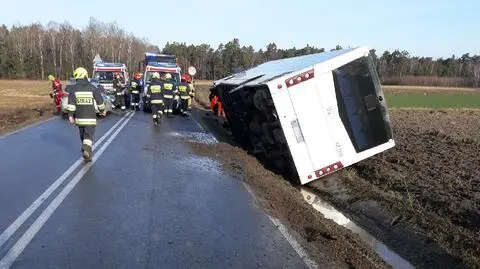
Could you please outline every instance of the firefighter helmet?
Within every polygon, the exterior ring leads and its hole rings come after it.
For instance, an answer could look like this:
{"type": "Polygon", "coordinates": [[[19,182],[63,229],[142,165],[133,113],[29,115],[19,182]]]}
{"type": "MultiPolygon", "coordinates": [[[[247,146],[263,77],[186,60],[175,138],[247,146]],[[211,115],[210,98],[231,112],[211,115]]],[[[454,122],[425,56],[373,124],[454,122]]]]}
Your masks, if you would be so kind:
{"type": "Polygon", "coordinates": [[[189,83],[191,83],[192,79],[191,78],[188,74],[183,74],[182,77],[182,79],[189,83]]]}
{"type": "Polygon", "coordinates": [[[74,70],[73,75],[74,79],[77,79],[88,78],[88,72],[85,68],[81,67],[78,68],[74,70]]]}
{"type": "Polygon", "coordinates": [[[159,79],[160,77],[160,76],[158,72],[154,72],[152,75],[152,78],[159,79]]]}
{"type": "Polygon", "coordinates": [[[172,75],[170,73],[166,73],[164,76],[165,80],[168,80],[172,79],[172,75]]]}
{"type": "Polygon", "coordinates": [[[48,77],[48,80],[53,81],[55,80],[55,77],[54,76],[50,74],[48,77]]]}

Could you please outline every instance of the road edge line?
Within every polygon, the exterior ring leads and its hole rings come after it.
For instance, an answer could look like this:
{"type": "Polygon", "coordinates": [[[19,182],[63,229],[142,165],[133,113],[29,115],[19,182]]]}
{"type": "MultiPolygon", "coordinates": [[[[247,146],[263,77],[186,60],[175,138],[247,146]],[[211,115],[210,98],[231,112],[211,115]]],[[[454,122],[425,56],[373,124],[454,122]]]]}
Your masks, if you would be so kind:
{"type": "MultiPolygon", "coordinates": [[[[298,242],[291,234],[286,226],[278,219],[266,214],[267,216],[274,225],[281,233],[287,241],[299,256],[309,269],[318,269],[319,267],[317,263],[310,258],[307,252],[298,242]]],[[[258,201],[251,189],[246,183],[242,181],[242,183],[245,188],[250,194],[255,201],[258,201]]]]}
{"type": "MultiPolygon", "coordinates": [[[[51,195],[78,167],[83,161],[81,157],[77,160],[41,194],[25,211],[0,234],[0,248],[7,242],[38,208],[42,205],[44,201],[48,199],[51,195]]],[[[113,126],[94,144],[93,149],[99,146],[111,132],[116,129],[119,124],[127,118],[129,114],[127,113],[113,126]]]]}
{"type": "Polygon", "coordinates": [[[190,117],[197,125],[203,132],[210,134],[210,135],[213,139],[214,141],[218,143],[218,140],[217,139],[211,132],[207,131],[207,129],[201,125],[201,124],[197,119],[196,120],[194,116],[190,115],[190,117]]]}
{"type": "Polygon", "coordinates": [[[15,134],[28,129],[42,124],[50,121],[58,117],[53,116],[47,119],[41,120],[42,121],[32,123],[19,129],[9,132],[1,136],[0,135],[0,140],[1,140],[15,134]]]}
{"type": "Polygon", "coordinates": [[[135,114],[131,113],[122,124],[102,146],[90,162],[80,169],[74,177],[63,189],[51,202],[30,226],[16,243],[12,246],[8,252],[0,261],[0,268],[9,268],[16,260],[46,222],[78,183],[98,159],[135,114]]]}

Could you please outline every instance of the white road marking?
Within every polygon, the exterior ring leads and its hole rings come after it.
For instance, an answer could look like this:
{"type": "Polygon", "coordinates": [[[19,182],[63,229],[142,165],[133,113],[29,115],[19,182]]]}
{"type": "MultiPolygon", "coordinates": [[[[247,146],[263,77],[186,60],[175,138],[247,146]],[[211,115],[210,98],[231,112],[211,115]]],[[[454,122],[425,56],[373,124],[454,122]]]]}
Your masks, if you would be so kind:
{"type": "Polygon", "coordinates": [[[0,139],[3,139],[7,137],[25,130],[42,124],[52,120],[56,118],[57,117],[52,117],[45,120],[43,120],[39,122],[34,123],[17,130],[10,132],[1,136],[0,135],[0,139]]]}
{"type": "MultiPolygon", "coordinates": [[[[197,124],[197,125],[203,132],[208,133],[210,134],[210,133],[206,131],[204,127],[192,116],[189,117],[197,124]]],[[[212,139],[216,142],[218,142],[218,140],[212,135],[211,135],[212,139]]]]}
{"type": "MultiPolygon", "coordinates": [[[[305,250],[289,232],[287,227],[279,220],[267,214],[268,217],[272,222],[278,229],[289,243],[296,252],[301,258],[307,266],[307,267],[311,269],[315,269],[319,268],[315,261],[313,261],[305,250]]],[[[257,200],[254,194],[250,188],[246,183],[242,181],[242,183],[246,189],[250,194],[253,198],[255,200],[257,200]]]]}
{"type": "Polygon", "coordinates": [[[58,207],[64,200],[97,160],[134,115],[133,112],[104,144],[94,156],[91,162],[88,163],[83,167],[78,172],[75,176],[64,188],[51,202],[47,207],[16,243],[0,261],[0,268],[3,269],[9,268],[23,251],[46,222],[53,214],[58,207]]]}
{"type": "Polygon", "coordinates": [[[305,201],[312,205],[313,208],[322,214],[325,218],[329,219],[359,235],[359,237],[379,255],[383,260],[394,268],[411,269],[416,268],[411,264],[393,251],[381,241],[377,239],[365,230],[356,224],[331,205],[319,197],[319,196],[303,187],[301,193],[305,201]]]}
{"type": "MultiPolygon", "coordinates": [[[[43,203],[77,168],[84,160],[80,158],[67,170],[42,194],[11,224],[0,236],[0,249],[19,228],[43,203]]],[[[110,134],[120,123],[126,119],[130,112],[129,112],[120,119],[114,126],[110,128],[108,132],[106,133],[94,144],[93,149],[94,151],[110,134]]]]}

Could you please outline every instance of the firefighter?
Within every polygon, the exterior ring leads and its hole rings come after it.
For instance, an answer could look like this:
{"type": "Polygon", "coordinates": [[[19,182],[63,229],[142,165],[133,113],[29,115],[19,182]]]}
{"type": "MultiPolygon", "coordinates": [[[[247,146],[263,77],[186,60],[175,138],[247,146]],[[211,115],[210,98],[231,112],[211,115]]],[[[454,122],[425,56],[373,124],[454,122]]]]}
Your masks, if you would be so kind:
{"type": "Polygon", "coordinates": [[[143,86],[142,79],[142,74],[138,72],[134,75],[134,80],[132,81],[131,88],[131,98],[130,96],[131,102],[131,106],[132,110],[140,111],[139,105],[140,99],[140,91],[143,89],[142,84],[143,86]]]}
{"type": "Polygon", "coordinates": [[[124,111],[126,108],[124,92],[124,89],[125,85],[122,79],[122,78],[121,74],[117,72],[117,73],[114,74],[113,89],[114,87],[115,97],[115,107],[120,106],[122,111],[124,111]]]}
{"type": "Polygon", "coordinates": [[[49,75],[48,78],[52,83],[52,90],[50,93],[50,97],[54,99],[54,101],[56,108],[56,112],[57,114],[61,112],[61,101],[62,97],[66,94],[63,91],[61,82],[52,75],[49,75]]]}
{"type": "Polygon", "coordinates": [[[182,116],[187,116],[188,106],[188,104],[190,97],[189,93],[190,95],[189,85],[187,82],[184,78],[182,78],[181,82],[178,86],[178,90],[180,94],[181,102],[181,106],[180,111],[182,116]]]}
{"type": "Polygon", "coordinates": [[[164,107],[164,113],[165,113],[167,117],[172,117],[173,111],[173,94],[175,85],[172,82],[172,75],[169,73],[164,73],[162,77],[163,85],[162,89],[163,93],[164,107]]]}
{"type": "Polygon", "coordinates": [[[78,126],[81,140],[82,142],[82,154],[84,159],[88,162],[92,160],[93,150],[92,152],[94,133],[95,135],[96,120],[95,101],[100,112],[105,116],[105,103],[98,88],[89,83],[88,78],[88,71],[80,66],[73,72],[73,76],[76,81],[75,85],[72,85],[69,91],[68,104],[69,122],[78,126]]]}
{"type": "Polygon", "coordinates": [[[188,110],[192,110],[191,109],[195,94],[195,90],[193,84],[192,78],[189,75],[185,74],[183,76],[182,74],[182,79],[185,79],[189,86],[189,94],[190,98],[188,100],[188,110]]]}
{"type": "Polygon", "coordinates": [[[149,86],[148,87],[146,97],[150,99],[150,101],[152,112],[152,116],[153,122],[156,126],[161,122],[161,118],[163,114],[164,110],[164,99],[163,92],[164,82],[160,80],[160,76],[158,72],[152,73],[152,78],[149,86]]]}

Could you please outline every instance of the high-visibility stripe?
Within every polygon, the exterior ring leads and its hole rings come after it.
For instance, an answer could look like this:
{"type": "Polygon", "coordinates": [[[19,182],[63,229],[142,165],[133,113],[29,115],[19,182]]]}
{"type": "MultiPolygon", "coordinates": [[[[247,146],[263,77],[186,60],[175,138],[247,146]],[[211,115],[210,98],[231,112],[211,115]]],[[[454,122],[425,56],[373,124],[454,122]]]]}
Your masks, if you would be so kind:
{"type": "Polygon", "coordinates": [[[103,103],[99,105],[98,104],[98,109],[102,110],[105,109],[105,104],[103,103]]]}
{"type": "Polygon", "coordinates": [[[88,139],[84,139],[83,142],[83,144],[90,146],[94,145],[93,144],[92,140],[88,139]]]}
{"type": "Polygon", "coordinates": [[[76,118],[75,121],[76,124],[79,125],[95,125],[96,123],[96,119],[82,119],[76,118]]]}
{"type": "Polygon", "coordinates": [[[188,96],[181,96],[181,99],[186,100],[190,99],[190,97],[188,96]]]}
{"type": "Polygon", "coordinates": [[[165,90],[172,90],[173,88],[173,84],[167,83],[165,83],[164,86],[165,90]]]}
{"type": "Polygon", "coordinates": [[[137,94],[140,92],[138,91],[132,91],[132,93],[137,94]]]}
{"type": "Polygon", "coordinates": [[[117,92],[116,95],[123,95],[123,93],[121,92],[117,92]]]}
{"type": "Polygon", "coordinates": [[[150,86],[150,91],[153,93],[160,93],[161,91],[161,86],[159,85],[154,85],[150,86]]]}
{"type": "Polygon", "coordinates": [[[162,104],[163,102],[163,100],[151,100],[151,103],[154,104],[162,104]]]}
{"type": "Polygon", "coordinates": [[[121,106],[121,109],[126,109],[126,106],[121,106]]]}
{"type": "Polygon", "coordinates": [[[153,118],[156,118],[159,117],[155,114],[152,115],[153,118]]]}
{"type": "Polygon", "coordinates": [[[93,98],[93,93],[91,92],[82,92],[78,91],[80,92],[75,92],[75,97],[82,98],[89,98],[87,97],[93,98]]]}
{"type": "Polygon", "coordinates": [[[170,99],[168,98],[173,98],[173,95],[164,95],[164,98],[170,99]]]}
{"type": "Polygon", "coordinates": [[[71,105],[70,103],[67,107],[67,110],[71,112],[77,111],[76,110],[76,105],[71,105]]]}
{"type": "Polygon", "coordinates": [[[163,111],[159,110],[158,113],[162,115],[163,115],[163,111]]]}

